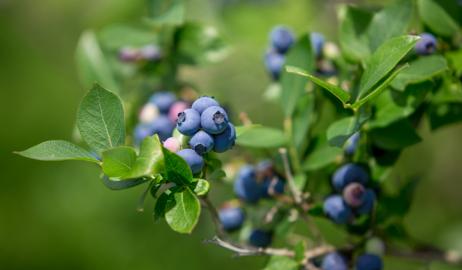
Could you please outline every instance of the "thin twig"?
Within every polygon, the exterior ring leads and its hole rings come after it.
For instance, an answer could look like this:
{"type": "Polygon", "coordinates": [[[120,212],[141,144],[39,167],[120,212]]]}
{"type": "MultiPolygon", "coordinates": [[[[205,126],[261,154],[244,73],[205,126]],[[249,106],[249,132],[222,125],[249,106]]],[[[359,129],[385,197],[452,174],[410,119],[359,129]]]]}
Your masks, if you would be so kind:
{"type": "Polygon", "coordinates": [[[201,202],[203,203],[210,213],[212,219],[215,227],[216,232],[219,237],[226,238],[226,232],[225,232],[219,217],[218,211],[217,210],[212,203],[208,198],[209,197],[200,197],[201,202]]]}
{"type": "Polygon", "coordinates": [[[287,149],[285,148],[281,148],[280,147],[279,152],[282,158],[283,163],[287,182],[288,182],[292,195],[296,204],[301,205],[302,203],[302,196],[300,192],[297,188],[294,179],[293,175],[291,171],[287,154],[287,149]]]}
{"type": "Polygon", "coordinates": [[[176,184],[172,182],[167,183],[163,184],[162,184],[158,190],[157,191],[155,195],[155,197],[158,197],[166,191],[171,188],[176,186],[176,184]]]}

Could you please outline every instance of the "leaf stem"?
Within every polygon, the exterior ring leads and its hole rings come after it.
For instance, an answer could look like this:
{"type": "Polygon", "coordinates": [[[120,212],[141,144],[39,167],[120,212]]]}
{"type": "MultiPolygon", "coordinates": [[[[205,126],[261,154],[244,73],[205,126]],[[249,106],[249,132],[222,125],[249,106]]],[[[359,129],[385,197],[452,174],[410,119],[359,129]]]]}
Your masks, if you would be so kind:
{"type": "Polygon", "coordinates": [[[294,143],[293,134],[293,126],[292,119],[289,117],[284,120],[284,130],[287,137],[289,141],[288,145],[288,149],[294,170],[297,173],[299,173],[301,169],[301,165],[297,151],[297,150],[294,143]]]}

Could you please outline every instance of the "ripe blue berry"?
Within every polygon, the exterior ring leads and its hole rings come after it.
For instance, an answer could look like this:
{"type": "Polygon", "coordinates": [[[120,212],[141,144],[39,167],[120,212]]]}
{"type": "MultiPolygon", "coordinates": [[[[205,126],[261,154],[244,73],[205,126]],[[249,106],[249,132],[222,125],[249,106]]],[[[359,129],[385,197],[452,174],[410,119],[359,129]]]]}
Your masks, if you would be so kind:
{"type": "Polygon", "coordinates": [[[284,193],[285,185],[285,181],[276,176],[272,178],[268,178],[263,181],[262,188],[262,196],[266,198],[273,196],[281,195],[284,193]]]}
{"type": "Polygon", "coordinates": [[[157,134],[158,134],[159,138],[163,141],[172,136],[173,131],[175,126],[170,120],[167,116],[162,115],[157,118],[151,123],[152,130],[152,134],[150,135],[157,134]]]}
{"type": "Polygon", "coordinates": [[[265,54],[264,59],[264,63],[266,68],[268,72],[271,76],[273,80],[278,80],[279,78],[285,62],[285,58],[284,55],[272,50],[270,50],[265,54]]]}
{"type": "Polygon", "coordinates": [[[272,161],[270,160],[263,160],[258,163],[256,167],[257,175],[258,173],[259,177],[272,177],[274,173],[273,168],[274,170],[274,165],[272,161]]]}
{"type": "Polygon", "coordinates": [[[343,196],[344,200],[349,206],[354,207],[358,207],[362,205],[365,199],[366,195],[366,190],[362,184],[356,183],[350,183],[344,188],[343,192],[343,196]]]}
{"type": "Polygon", "coordinates": [[[183,134],[188,136],[192,136],[199,130],[201,126],[200,121],[201,123],[201,118],[199,114],[196,110],[192,109],[187,109],[182,112],[178,114],[177,123],[177,128],[179,132],[183,134]]]}
{"type": "Polygon", "coordinates": [[[323,259],[321,266],[322,270],[348,270],[347,263],[344,258],[343,256],[336,252],[332,252],[332,253],[327,254],[323,259]]]}
{"type": "Polygon", "coordinates": [[[249,244],[256,247],[260,247],[264,248],[269,246],[271,244],[272,240],[272,234],[273,233],[258,229],[256,229],[252,231],[249,237],[249,244]]]}
{"type": "Polygon", "coordinates": [[[179,151],[178,150],[177,155],[178,155],[184,159],[191,169],[192,173],[194,174],[198,173],[202,170],[204,163],[204,159],[193,150],[191,149],[184,149],[179,151]]]}
{"type": "Polygon", "coordinates": [[[332,219],[335,223],[342,224],[348,223],[351,219],[353,215],[351,210],[349,206],[344,202],[343,198],[339,195],[333,195],[329,197],[324,201],[324,203],[323,208],[326,215],[332,219]]]}
{"type": "Polygon", "coordinates": [[[198,154],[202,155],[208,152],[213,148],[214,144],[214,140],[212,136],[205,132],[204,131],[200,130],[190,139],[189,144],[191,148],[195,150],[198,154]]]}
{"type": "Polygon", "coordinates": [[[310,33],[310,37],[312,49],[316,56],[319,57],[321,56],[324,45],[325,39],[323,35],[319,33],[315,32],[310,33]]]}
{"type": "Polygon", "coordinates": [[[345,145],[345,146],[344,150],[347,155],[353,155],[355,152],[358,146],[360,138],[360,133],[358,132],[356,132],[349,138],[348,139],[345,145]]]}
{"type": "Polygon", "coordinates": [[[136,145],[140,145],[144,138],[145,138],[151,135],[152,129],[150,123],[140,123],[135,127],[133,136],[134,138],[134,142],[136,145]]]}
{"type": "Polygon", "coordinates": [[[234,191],[238,197],[247,202],[252,203],[256,203],[260,199],[261,195],[261,188],[256,178],[256,173],[254,167],[249,165],[246,165],[240,169],[235,180],[234,185],[234,191]]]}
{"type": "Polygon", "coordinates": [[[338,192],[342,191],[345,186],[353,182],[357,182],[362,184],[366,184],[369,178],[367,172],[360,166],[355,164],[349,163],[351,164],[346,164],[336,170],[334,174],[332,179],[332,183],[334,187],[338,192]]]}
{"type": "Polygon", "coordinates": [[[221,223],[226,231],[233,231],[239,229],[242,225],[245,219],[245,214],[241,207],[231,207],[229,208],[224,208],[219,211],[219,218],[221,223]]]}
{"type": "Polygon", "coordinates": [[[376,196],[375,192],[371,189],[367,189],[365,192],[363,202],[355,211],[359,214],[367,214],[371,212],[374,206],[376,198],[376,196]]]}
{"type": "Polygon", "coordinates": [[[212,97],[204,96],[199,98],[192,104],[192,108],[196,110],[200,115],[206,109],[212,106],[219,106],[219,103],[212,97]]]}
{"type": "Polygon", "coordinates": [[[230,123],[228,123],[228,127],[220,134],[216,135],[214,135],[214,146],[213,150],[218,153],[224,152],[230,149],[234,146],[236,138],[236,133],[234,125],[230,123]]]}
{"type": "Polygon", "coordinates": [[[286,53],[290,48],[294,42],[294,34],[287,28],[283,26],[278,26],[274,28],[273,29],[270,34],[270,38],[272,46],[280,53],[286,53]]]}
{"type": "Polygon", "coordinates": [[[218,106],[211,106],[204,110],[200,116],[201,120],[200,122],[203,130],[210,134],[219,134],[223,132],[228,126],[228,118],[227,114],[224,109],[218,106]]]}
{"type": "Polygon", "coordinates": [[[372,254],[364,254],[360,256],[359,256],[356,261],[356,270],[382,270],[383,268],[383,264],[382,260],[379,256],[372,254]]]}
{"type": "Polygon", "coordinates": [[[157,106],[159,110],[162,114],[168,114],[168,112],[170,108],[176,100],[176,98],[174,94],[170,92],[164,91],[160,92],[158,92],[154,94],[150,97],[149,102],[150,102],[157,106]]]}
{"type": "Polygon", "coordinates": [[[416,43],[415,48],[416,53],[420,55],[427,55],[432,54],[436,51],[437,41],[435,37],[432,34],[428,33],[423,33],[420,35],[421,39],[416,43]]]}

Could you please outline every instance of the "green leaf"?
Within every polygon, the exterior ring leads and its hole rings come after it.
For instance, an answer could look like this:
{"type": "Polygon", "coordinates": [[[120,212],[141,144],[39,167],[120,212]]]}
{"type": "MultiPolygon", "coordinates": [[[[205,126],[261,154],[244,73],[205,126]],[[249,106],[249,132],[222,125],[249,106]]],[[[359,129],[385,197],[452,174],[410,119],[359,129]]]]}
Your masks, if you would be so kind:
{"type": "Polygon", "coordinates": [[[462,122],[462,103],[449,103],[447,104],[432,104],[428,112],[430,120],[430,125],[432,130],[435,130],[441,127],[456,123],[462,122]]]}
{"type": "Polygon", "coordinates": [[[294,260],[300,263],[302,263],[305,258],[306,244],[303,240],[300,240],[294,247],[294,254],[295,252],[294,260]]]}
{"type": "Polygon", "coordinates": [[[209,189],[210,189],[210,185],[208,181],[203,179],[194,179],[195,183],[194,192],[197,196],[202,196],[208,193],[209,189]]]}
{"type": "Polygon", "coordinates": [[[300,155],[303,150],[303,145],[307,139],[308,134],[311,126],[314,122],[316,118],[315,103],[315,95],[312,93],[308,93],[307,95],[303,96],[300,100],[297,105],[297,109],[293,117],[293,142],[295,146],[299,151],[300,155]]]}
{"type": "Polygon", "coordinates": [[[431,0],[417,0],[417,3],[419,14],[422,20],[431,30],[440,35],[449,37],[453,35],[458,31],[459,27],[457,24],[443,8],[435,2],[431,0]]]}
{"type": "Polygon", "coordinates": [[[112,190],[124,190],[148,182],[149,180],[141,178],[133,179],[126,179],[122,181],[118,180],[112,180],[108,177],[105,174],[102,179],[103,184],[108,188],[112,190]]]}
{"type": "Polygon", "coordinates": [[[134,178],[151,175],[151,174],[160,172],[160,168],[163,164],[163,154],[161,149],[161,145],[162,145],[158,136],[154,135],[155,136],[149,136],[144,139],[140,147],[140,152],[135,162],[132,167],[132,169],[126,177],[130,178],[134,178]]]}
{"type": "Polygon", "coordinates": [[[95,82],[106,88],[116,92],[120,90],[112,72],[109,64],[101,49],[95,33],[91,31],[85,31],[81,36],[78,43],[76,51],[76,61],[80,77],[86,89],[90,88],[95,82]]]}
{"type": "Polygon", "coordinates": [[[114,24],[109,26],[102,29],[98,36],[100,37],[101,43],[104,48],[115,50],[119,49],[123,47],[138,47],[149,44],[153,44],[158,42],[158,38],[156,33],[151,27],[147,27],[139,25],[118,24],[114,24]]]}
{"type": "Polygon", "coordinates": [[[236,142],[238,145],[250,147],[261,148],[273,148],[280,147],[286,145],[288,141],[285,135],[281,130],[273,128],[266,127],[254,125],[252,126],[237,127],[237,134],[238,134],[236,142]]]}
{"type": "Polygon", "coordinates": [[[365,35],[365,31],[373,15],[366,11],[353,6],[348,6],[344,5],[339,8],[338,15],[340,21],[339,36],[339,42],[342,53],[348,60],[355,62],[360,62],[370,55],[370,51],[367,36],[365,35]]]}
{"type": "Polygon", "coordinates": [[[344,104],[348,102],[350,98],[350,94],[346,91],[335,85],[329,83],[321,79],[314,76],[299,68],[291,66],[286,66],[286,71],[289,73],[297,74],[298,75],[309,78],[312,82],[324,89],[328,91],[336,97],[344,104]]]}
{"type": "Polygon", "coordinates": [[[353,116],[344,118],[337,121],[331,124],[327,130],[327,138],[329,145],[339,147],[343,147],[347,139],[361,128],[365,121],[369,118],[369,114],[364,114],[364,115],[360,113],[359,116],[353,116]]]}
{"type": "Polygon", "coordinates": [[[185,18],[185,5],[183,0],[148,0],[149,22],[158,25],[168,24],[169,25],[179,25],[183,23],[185,18]]]}
{"type": "Polygon", "coordinates": [[[80,105],[77,115],[77,126],[84,141],[95,151],[99,153],[105,150],[122,145],[125,139],[124,114],[122,103],[119,97],[113,93],[105,89],[98,85],[95,85],[84,98],[80,105]]]}
{"type": "Polygon", "coordinates": [[[462,76],[462,49],[460,49],[456,51],[451,51],[445,54],[451,68],[452,69],[453,69],[458,77],[462,76]]]}
{"type": "Polygon", "coordinates": [[[60,140],[54,140],[50,141],[46,141],[27,149],[23,151],[15,152],[16,154],[32,159],[47,161],[79,160],[84,161],[99,163],[98,159],[88,151],[72,143],[66,141],[60,140]]]}
{"type": "Polygon", "coordinates": [[[264,270],[282,270],[280,269],[289,270],[297,270],[298,268],[298,263],[292,259],[288,257],[284,256],[271,256],[269,261],[264,270]]]}
{"type": "Polygon", "coordinates": [[[318,170],[327,166],[337,161],[341,157],[343,153],[343,149],[338,147],[333,147],[328,145],[326,137],[317,140],[312,152],[309,153],[307,158],[303,164],[303,168],[308,171],[318,170]]]}
{"type": "MultiPolygon", "coordinates": [[[[304,93],[307,79],[287,72],[283,72],[281,78],[281,85],[282,89],[281,96],[281,103],[285,116],[292,116],[293,113],[296,107],[297,102],[304,93]]],[[[315,57],[312,51],[310,39],[308,35],[303,35],[290,50],[287,55],[285,63],[287,65],[293,66],[309,72],[313,71],[315,67],[315,57]]]]}
{"type": "Polygon", "coordinates": [[[167,181],[170,181],[180,185],[185,184],[191,183],[193,180],[193,175],[191,170],[185,160],[176,154],[170,151],[162,146],[161,148],[164,157],[164,161],[166,177],[165,177],[167,181]]]}
{"type": "Polygon", "coordinates": [[[192,65],[199,64],[215,63],[223,59],[228,55],[229,49],[215,27],[209,26],[205,26],[198,23],[187,23],[177,30],[176,36],[178,37],[176,53],[176,60],[180,63],[188,64],[192,65]]]}
{"type": "Polygon", "coordinates": [[[399,73],[393,81],[392,80],[391,86],[396,89],[400,90],[404,90],[408,84],[413,84],[425,81],[430,79],[448,69],[447,63],[444,57],[437,55],[431,55],[433,56],[422,57],[410,63],[409,68],[399,73]]]}
{"type": "Polygon", "coordinates": [[[376,145],[383,149],[392,150],[396,150],[404,148],[415,144],[421,141],[420,137],[408,119],[403,119],[392,124],[384,128],[377,128],[370,131],[370,136],[376,145]]]}
{"type": "Polygon", "coordinates": [[[388,40],[380,46],[366,63],[366,68],[360,82],[360,88],[359,92],[361,97],[369,93],[370,90],[391,71],[406,54],[413,48],[419,37],[406,35],[405,36],[395,37],[388,40]]]}
{"type": "Polygon", "coordinates": [[[174,197],[173,194],[170,194],[162,193],[156,201],[155,204],[153,213],[154,221],[158,221],[160,219],[165,217],[165,213],[175,205],[174,197]]]}
{"type": "Polygon", "coordinates": [[[125,178],[131,172],[133,167],[136,160],[136,154],[135,150],[131,147],[125,146],[118,147],[107,150],[102,153],[103,161],[103,166],[102,164],[103,171],[106,175],[112,178],[125,178]]]}
{"type": "Polygon", "coordinates": [[[198,221],[200,216],[201,209],[199,201],[195,194],[188,188],[186,188],[179,192],[174,193],[174,206],[167,210],[165,214],[166,221],[173,230],[180,233],[191,233],[198,221]]]}
{"type": "Polygon", "coordinates": [[[376,50],[383,43],[393,37],[401,35],[405,33],[410,23],[412,16],[413,6],[412,1],[406,0],[399,0],[392,4],[388,6],[379,12],[374,15],[372,20],[367,31],[370,43],[370,47],[372,51],[376,50]]]}

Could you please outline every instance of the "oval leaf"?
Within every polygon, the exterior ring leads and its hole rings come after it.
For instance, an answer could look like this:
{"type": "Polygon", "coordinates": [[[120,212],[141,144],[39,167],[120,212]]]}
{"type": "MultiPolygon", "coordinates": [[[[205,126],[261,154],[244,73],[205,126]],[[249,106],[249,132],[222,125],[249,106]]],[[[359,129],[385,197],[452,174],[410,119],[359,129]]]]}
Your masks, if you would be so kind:
{"type": "Polygon", "coordinates": [[[191,170],[185,160],[176,154],[161,146],[162,151],[164,158],[165,171],[166,175],[166,180],[173,182],[177,184],[186,184],[191,183],[193,179],[193,175],[191,170]]]}
{"type": "Polygon", "coordinates": [[[459,26],[457,24],[443,8],[432,0],[418,0],[417,3],[420,17],[427,26],[433,31],[441,35],[449,37],[458,31],[459,26]]]}
{"type": "Polygon", "coordinates": [[[127,178],[126,176],[131,172],[136,160],[136,153],[134,149],[130,147],[124,146],[114,148],[103,152],[102,157],[103,155],[103,166],[102,164],[103,171],[107,176],[117,178],[127,178]]]}
{"type": "Polygon", "coordinates": [[[250,147],[261,148],[271,148],[280,147],[286,145],[288,141],[284,133],[280,130],[272,128],[260,126],[251,126],[247,127],[246,126],[242,127],[238,127],[236,128],[238,136],[236,142],[238,145],[250,147]]]}
{"type": "Polygon", "coordinates": [[[66,141],[60,140],[53,140],[49,141],[43,142],[26,150],[15,153],[25,157],[38,160],[49,161],[77,160],[87,161],[97,163],[99,163],[99,161],[93,154],[86,150],[72,143],[66,141]]]}
{"type": "Polygon", "coordinates": [[[108,188],[112,190],[122,190],[137,186],[138,185],[148,182],[148,180],[146,179],[141,178],[133,179],[129,179],[121,181],[119,180],[112,180],[108,177],[107,176],[103,176],[102,181],[104,185],[108,188]]]}
{"type": "Polygon", "coordinates": [[[177,192],[173,195],[174,201],[174,206],[169,209],[165,212],[165,218],[170,227],[175,231],[181,233],[191,233],[194,228],[198,222],[201,210],[200,204],[198,199],[194,193],[188,188],[185,188],[183,191],[177,192]]]}

